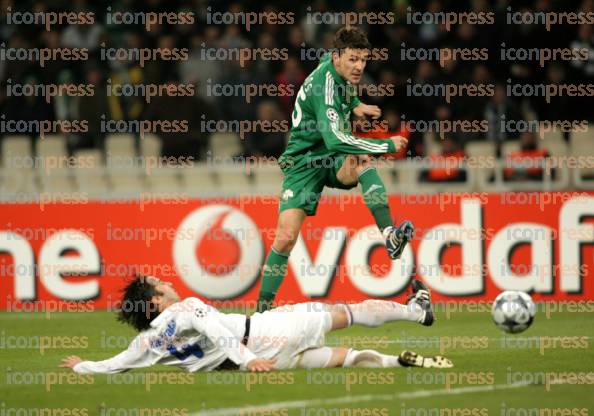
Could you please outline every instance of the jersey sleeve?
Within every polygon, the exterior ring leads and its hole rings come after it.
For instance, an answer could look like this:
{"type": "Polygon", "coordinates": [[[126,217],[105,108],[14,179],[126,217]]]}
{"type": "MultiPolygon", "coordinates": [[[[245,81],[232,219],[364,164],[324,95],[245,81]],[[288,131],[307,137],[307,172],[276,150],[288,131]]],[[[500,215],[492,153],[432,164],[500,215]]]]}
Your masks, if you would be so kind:
{"type": "Polygon", "coordinates": [[[360,104],[362,103],[357,95],[353,95],[355,96],[352,96],[351,101],[349,106],[348,111],[351,111],[360,104]]]}
{"type": "Polygon", "coordinates": [[[82,374],[111,374],[123,372],[133,368],[148,367],[154,363],[149,359],[148,348],[143,343],[142,337],[139,335],[134,339],[126,350],[111,358],[100,361],[83,361],[73,367],[74,372],[82,374]]]}
{"type": "MultiPolygon", "coordinates": [[[[313,103],[317,121],[316,125],[322,135],[327,148],[332,151],[349,154],[379,154],[392,153],[396,151],[394,144],[391,139],[367,139],[354,137],[351,133],[342,131],[339,127],[347,121],[338,104],[334,97],[334,90],[331,78],[328,78],[324,88],[325,94],[321,96],[312,95],[313,103]]],[[[352,102],[359,103],[358,98],[352,102]]]]}
{"type": "Polygon", "coordinates": [[[241,339],[237,338],[219,319],[220,313],[216,309],[201,302],[194,304],[191,318],[191,322],[194,329],[207,336],[213,342],[216,347],[221,349],[233,362],[239,365],[246,365],[252,360],[258,357],[244,345],[241,343],[241,339]]]}

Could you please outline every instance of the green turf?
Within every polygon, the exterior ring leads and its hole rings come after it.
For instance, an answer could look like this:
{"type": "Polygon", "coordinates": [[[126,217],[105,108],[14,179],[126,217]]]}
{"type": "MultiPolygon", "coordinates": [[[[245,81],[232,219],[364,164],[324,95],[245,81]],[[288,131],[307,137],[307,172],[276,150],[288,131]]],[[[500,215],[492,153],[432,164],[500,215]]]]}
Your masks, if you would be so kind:
{"type": "Polygon", "coordinates": [[[278,372],[260,380],[250,380],[245,373],[188,374],[174,368],[160,366],[131,372],[113,378],[103,375],[62,380],[48,387],[43,382],[43,378],[66,376],[68,371],[56,368],[59,361],[65,355],[78,355],[87,359],[104,359],[116,353],[122,348],[106,346],[107,340],[122,344],[134,333],[115,321],[113,315],[105,312],[75,314],[55,313],[49,319],[42,313],[0,313],[0,407],[0,414],[10,416],[4,409],[41,408],[69,408],[88,409],[87,414],[131,416],[138,413],[138,408],[151,409],[149,415],[184,415],[198,411],[291,401],[308,401],[264,411],[245,412],[241,414],[294,415],[367,415],[430,416],[434,415],[459,416],[539,416],[533,408],[588,409],[586,413],[545,413],[544,416],[586,416],[594,411],[594,316],[586,313],[554,313],[548,320],[544,313],[539,313],[533,326],[521,335],[509,336],[513,345],[506,347],[501,343],[505,336],[491,322],[489,313],[456,312],[448,318],[442,312],[436,325],[430,328],[410,323],[396,323],[373,329],[352,328],[329,335],[329,343],[336,345],[345,341],[355,342],[357,348],[374,347],[384,353],[397,353],[406,348],[427,354],[438,353],[441,345],[443,354],[455,361],[455,368],[447,371],[394,369],[344,369],[278,372]],[[19,342],[35,342],[36,336],[65,337],[79,344],[71,348],[56,347],[45,349],[42,354],[39,348],[7,348],[8,337],[18,337],[19,342]],[[543,385],[543,373],[570,373],[589,377],[567,378],[568,384],[543,385]],[[541,336],[570,337],[541,353],[538,343],[541,336]],[[528,387],[506,388],[511,382],[535,383],[528,387]],[[147,387],[146,382],[151,376],[155,383],[147,387]],[[452,394],[438,392],[449,388],[452,394]],[[158,413],[166,408],[174,411],[158,413]],[[413,396],[419,392],[428,396],[413,396]],[[459,390],[469,386],[470,391],[459,390]],[[497,387],[488,391],[490,385],[497,387]]]}

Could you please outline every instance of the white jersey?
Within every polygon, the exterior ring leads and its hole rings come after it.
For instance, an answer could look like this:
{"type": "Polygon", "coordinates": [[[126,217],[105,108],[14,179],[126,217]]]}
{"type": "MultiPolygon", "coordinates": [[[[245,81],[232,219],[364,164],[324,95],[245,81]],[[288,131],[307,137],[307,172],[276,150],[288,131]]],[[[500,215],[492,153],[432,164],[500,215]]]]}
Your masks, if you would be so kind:
{"type": "Polygon", "coordinates": [[[73,370],[78,373],[116,373],[157,364],[177,366],[190,372],[215,370],[227,357],[244,370],[248,362],[258,357],[275,360],[275,367],[279,369],[296,368],[301,352],[308,349],[324,346],[325,335],[331,328],[331,318],[326,305],[321,303],[305,303],[278,308],[262,313],[255,313],[251,318],[251,328],[247,348],[241,342],[245,334],[245,326],[246,316],[239,314],[225,314],[195,298],[188,298],[167,308],[151,322],[151,328],[142,332],[133,340],[128,349],[112,358],[102,361],[84,361],[74,366],[73,370]]]}
{"type": "Polygon", "coordinates": [[[240,342],[244,336],[246,316],[239,314],[224,314],[196,298],[188,298],[167,308],[151,322],[151,328],[140,333],[131,343],[128,349],[112,358],[102,361],[84,361],[76,365],[73,370],[78,373],[118,373],[134,368],[145,367],[156,364],[176,366],[191,372],[213,370],[228,358],[243,368],[251,360],[258,357],[240,342]]]}

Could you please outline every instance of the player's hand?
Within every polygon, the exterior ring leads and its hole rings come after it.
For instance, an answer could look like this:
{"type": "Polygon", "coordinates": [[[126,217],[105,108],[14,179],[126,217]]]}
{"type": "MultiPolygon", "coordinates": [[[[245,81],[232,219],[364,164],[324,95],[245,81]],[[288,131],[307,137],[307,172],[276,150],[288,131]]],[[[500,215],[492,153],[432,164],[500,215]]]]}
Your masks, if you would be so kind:
{"type": "Polygon", "coordinates": [[[402,149],[406,147],[408,143],[408,139],[402,136],[396,135],[398,136],[393,136],[390,138],[393,142],[397,153],[398,152],[402,150],[402,149]]]}
{"type": "Polygon", "coordinates": [[[72,368],[78,364],[79,363],[83,361],[80,357],[76,356],[67,356],[69,357],[64,358],[60,364],[59,367],[68,368],[72,368]]]}
{"type": "Polygon", "coordinates": [[[270,360],[266,359],[256,358],[247,363],[247,369],[253,372],[266,372],[270,371],[274,369],[275,360],[270,360]]]}
{"type": "Polygon", "coordinates": [[[373,119],[377,119],[382,115],[381,109],[377,106],[373,105],[369,105],[361,103],[356,107],[353,110],[354,115],[358,117],[362,117],[369,116],[373,119]]]}

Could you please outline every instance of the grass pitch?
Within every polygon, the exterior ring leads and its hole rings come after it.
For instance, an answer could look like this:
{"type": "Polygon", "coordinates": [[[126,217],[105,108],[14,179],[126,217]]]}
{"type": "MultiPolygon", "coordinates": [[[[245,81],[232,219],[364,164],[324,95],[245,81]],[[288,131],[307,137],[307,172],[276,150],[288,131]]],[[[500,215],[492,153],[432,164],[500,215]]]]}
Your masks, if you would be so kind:
{"type": "Polygon", "coordinates": [[[112,313],[53,313],[49,319],[42,313],[0,313],[0,410],[3,416],[52,414],[119,416],[144,415],[159,416],[254,414],[270,415],[449,416],[586,416],[594,413],[594,316],[590,313],[558,312],[548,316],[540,310],[531,329],[519,335],[505,335],[492,324],[489,312],[460,311],[447,317],[441,312],[435,325],[429,328],[408,322],[394,323],[374,329],[356,327],[328,335],[328,345],[350,344],[358,349],[373,348],[385,353],[397,354],[404,349],[411,349],[426,355],[441,353],[453,360],[455,367],[448,370],[396,369],[346,369],[285,371],[259,375],[236,372],[202,373],[189,374],[170,367],[159,366],[116,375],[81,376],[57,367],[61,357],[78,354],[84,359],[99,360],[118,354],[134,335],[132,330],[116,322],[112,313]]]}

